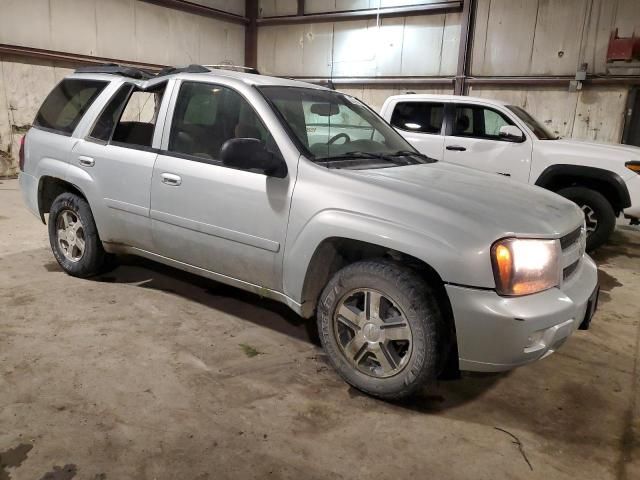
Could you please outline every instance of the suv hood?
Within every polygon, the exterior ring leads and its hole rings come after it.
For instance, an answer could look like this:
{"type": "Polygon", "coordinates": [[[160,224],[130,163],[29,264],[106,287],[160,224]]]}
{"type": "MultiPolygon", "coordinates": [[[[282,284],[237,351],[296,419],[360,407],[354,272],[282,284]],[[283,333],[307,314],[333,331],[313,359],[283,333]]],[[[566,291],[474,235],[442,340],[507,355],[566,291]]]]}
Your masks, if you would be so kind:
{"type": "Polygon", "coordinates": [[[485,245],[493,243],[497,239],[509,236],[519,236],[557,238],[573,230],[583,222],[583,213],[574,203],[544,189],[519,183],[499,176],[452,164],[438,162],[431,164],[369,170],[341,170],[346,174],[382,188],[387,192],[374,193],[377,202],[384,201],[387,208],[392,205],[392,218],[414,228],[429,231],[438,224],[447,231],[448,235],[462,234],[468,241],[475,240],[485,245]]]}

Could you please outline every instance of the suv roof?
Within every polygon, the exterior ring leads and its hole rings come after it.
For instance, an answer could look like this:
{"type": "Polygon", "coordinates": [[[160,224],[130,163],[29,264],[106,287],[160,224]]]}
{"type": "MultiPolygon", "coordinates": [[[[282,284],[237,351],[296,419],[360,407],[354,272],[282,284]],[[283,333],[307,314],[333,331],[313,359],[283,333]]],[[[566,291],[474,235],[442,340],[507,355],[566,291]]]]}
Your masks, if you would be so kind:
{"type": "Polygon", "coordinates": [[[437,94],[427,94],[405,93],[407,94],[402,94],[390,96],[386,101],[397,100],[425,100],[455,102],[465,101],[506,106],[510,104],[510,103],[498,100],[478,97],[453,95],[437,94]]]}
{"type": "Polygon", "coordinates": [[[259,74],[256,69],[246,69],[249,71],[241,71],[231,70],[231,68],[240,69],[245,69],[244,67],[221,65],[204,66],[200,65],[190,65],[186,67],[169,67],[162,70],[157,74],[152,74],[145,70],[114,64],[106,64],[78,68],[69,77],[74,77],[103,79],[115,76],[129,78],[136,81],[163,81],[169,78],[176,77],[180,78],[209,77],[214,78],[225,77],[237,79],[248,85],[257,86],[285,86],[311,88],[327,90],[327,88],[322,86],[285,78],[268,76],[259,74]]]}

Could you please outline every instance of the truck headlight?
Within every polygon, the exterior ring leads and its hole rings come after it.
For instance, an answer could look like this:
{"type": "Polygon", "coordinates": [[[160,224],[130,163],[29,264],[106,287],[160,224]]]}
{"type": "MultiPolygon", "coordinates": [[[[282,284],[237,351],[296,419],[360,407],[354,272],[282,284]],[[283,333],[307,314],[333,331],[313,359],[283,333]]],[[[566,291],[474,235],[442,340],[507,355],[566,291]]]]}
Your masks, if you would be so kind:
{"type": "Polygon", "coordinates": [[[526,239],[508,238],[497,241],[492,247],[491,254],[497,293],[506,296],[518,296],[536,293],[559,285],[560,271],[559,267],[560,249],[559,240],[526,239]]]}
{"type": "Polygon", "coordinates": [[[626,168],[636,173],[640,174],[640,161],[631,161],[625,163],[626,168]]]}

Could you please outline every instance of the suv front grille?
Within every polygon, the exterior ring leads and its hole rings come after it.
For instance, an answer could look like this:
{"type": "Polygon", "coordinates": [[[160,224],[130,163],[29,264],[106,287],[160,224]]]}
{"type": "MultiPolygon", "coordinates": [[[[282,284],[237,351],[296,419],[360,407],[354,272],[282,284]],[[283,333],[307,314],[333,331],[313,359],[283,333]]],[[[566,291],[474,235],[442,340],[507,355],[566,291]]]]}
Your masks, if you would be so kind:
{"type": "Polygon", "coordinates": [[[579,264],[579,260],[575,261],[575,262],[568,266],[563,269],[563,281],[566,281],[576,270],[579,264]]]}
{"type": "Polygon", "coordinates": [[[564,282],[571,278],[576,273],[585,250],[583,249],[584,243],[582,237],[585,233],[582,227],[579,227],[560,238],[560,243],[562,250],[562,263],[563,267],[562,272],[563,282],[564,282]]]}
{"type": "Polygon", "coordinates": [[[582,227],[578,227],[577,229],[566,235],[561,238],[560,242],[562,250],[565,250],[579,240],[581,233],[582,227]]]}

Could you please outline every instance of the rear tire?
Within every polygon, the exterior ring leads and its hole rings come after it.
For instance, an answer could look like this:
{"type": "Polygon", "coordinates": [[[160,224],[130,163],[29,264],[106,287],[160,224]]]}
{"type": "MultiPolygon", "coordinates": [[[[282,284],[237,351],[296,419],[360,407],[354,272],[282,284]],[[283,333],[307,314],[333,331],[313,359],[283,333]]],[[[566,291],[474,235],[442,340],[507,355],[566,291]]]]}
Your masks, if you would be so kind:
{"type": "Polygon", "coordinates": [[[587,251],[592,251],[606,243],[608,239],[615,229],[616,217],[615,213],[611,204],[603,195],[596,191],[583,187],[570,187],[557,191],[558,194],[572,201],[582,208],[585,215],[585,220],[587,224],[587,251]]]}
{"type": "Polygon", "coordinates": [[[347,266],[335,274],[324,289],[319,300],[317,317],[320,340],[334,368],[345,381],[357,389],[373,396],[388,400],[396,400],[410,396],[437,376],[444,329],[443,318],[433,290],[421,277],[411,270],[396,262],[381,259],[354,263],[347,266]]]}
{"type": "Polygon", "coordinates": [[[86,200],[75,194],[67,192],[58,196],[54,201],[50,209],[48,229],[51,248],[56,259],[65,272],[73,276],[84,278],[100,273],[107,257],[98,234],[91,210],[86,200]]]}

